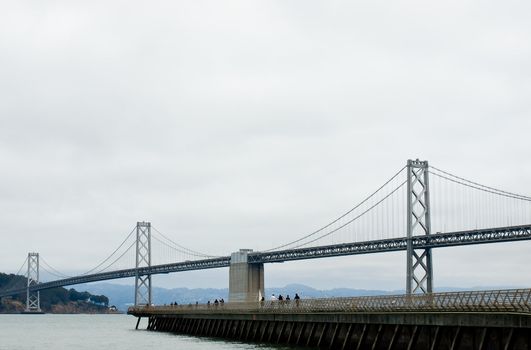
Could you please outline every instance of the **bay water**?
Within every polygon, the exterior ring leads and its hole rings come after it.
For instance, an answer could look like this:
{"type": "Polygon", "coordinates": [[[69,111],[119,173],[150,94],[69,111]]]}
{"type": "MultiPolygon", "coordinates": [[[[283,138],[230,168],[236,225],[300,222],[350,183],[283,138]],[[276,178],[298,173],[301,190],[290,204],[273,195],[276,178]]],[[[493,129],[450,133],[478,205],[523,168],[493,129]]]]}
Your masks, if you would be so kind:
{"type": "Polygon", "coordinates": [[[284,347],[275,347],[262,344],[251,344],[221,340],[212,338],[203,338],[159,332],[146,331],[147,319],[142,319],[139,330],[135,330],[136,318],[128,315],[119,314],[107,315],[73,315],[45,314],[43,315],[0,315],[0,350],[91,350],[95,349],[126,350],[136,349],[151,350],[167,350],[171,349],[196,350],[220,350],[229,349],[250,350],[289,349],[284,347]]]}

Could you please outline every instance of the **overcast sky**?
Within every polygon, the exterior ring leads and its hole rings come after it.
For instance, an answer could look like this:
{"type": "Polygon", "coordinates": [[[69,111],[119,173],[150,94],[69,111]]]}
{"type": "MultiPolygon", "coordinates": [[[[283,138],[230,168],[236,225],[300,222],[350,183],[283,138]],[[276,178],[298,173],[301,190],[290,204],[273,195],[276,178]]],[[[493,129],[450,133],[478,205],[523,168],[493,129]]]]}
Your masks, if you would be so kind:
{"type": "MultiPolygon", "coordinates": [[[[522,194],[531,194],[530,130],[531,126],[531,5],[530,1],[248,1],[0,1],[0,271],[16,272],[29,251],[38,251],[52,266],[65,271],[85,271],[101,260],[131,231],[137,221],[146,220],[184,246],[222,256],[241,248],[262,249],[294,238],[330,221],[371,192],[411,158],[428,159],[432,164],[480,182],[522,194]]],[[[267,286],[297,282],[323,288],[335,286],[396,289],[405,287],[405,254],[397,253],[297,262],[266,266],[267,286]]],[[[531,264],[530,242],[447,249],[435,252],[435,281],[437,286],[515,285],[530,286],[531,272],[521,267],[531,264]]],[[[228,286],[228,269],[154,278],[162,286],[228,286]]]]}

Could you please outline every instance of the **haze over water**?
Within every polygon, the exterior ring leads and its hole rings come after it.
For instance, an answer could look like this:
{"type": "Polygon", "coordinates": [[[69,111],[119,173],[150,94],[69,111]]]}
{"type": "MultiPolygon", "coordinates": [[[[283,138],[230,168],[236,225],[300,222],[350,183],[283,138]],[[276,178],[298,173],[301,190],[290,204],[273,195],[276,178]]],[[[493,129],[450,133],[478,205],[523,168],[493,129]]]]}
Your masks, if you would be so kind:
{"type": "Polygon", "coordinates": [[[147,320],[143,319],[139,330],[135,330],[136,318],[126,315],[66,315],[46,314],[44,315],[0,315],[0,350],[40,350],[44,349],[65,350],[83,350],[104,349],[121,350],[142,349],[165,350],[185,349],[190,350],[209,350],[238,349],[242,350],[261,349],[287,349],[280,347],[274,347],[258,344],[246,344],[215,339],[184,336],[167,333],[146,331],[147,320]]]}

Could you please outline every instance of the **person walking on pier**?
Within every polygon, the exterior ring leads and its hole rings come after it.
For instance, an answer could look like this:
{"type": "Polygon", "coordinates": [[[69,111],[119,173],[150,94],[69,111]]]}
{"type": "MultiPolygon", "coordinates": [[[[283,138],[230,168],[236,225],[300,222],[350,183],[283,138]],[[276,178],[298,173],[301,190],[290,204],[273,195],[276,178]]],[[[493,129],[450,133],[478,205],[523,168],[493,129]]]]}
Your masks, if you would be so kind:
{"type": "Polygon", "coordinates": [[[298,293],[296,293],[294,299],[296,303],[297,308],[299,305],[300,299],[300,295],[299,297],[298,293]]]}
{"type": "Polygon", "coordinates": [[[270,301],[274,301],[278,300],[274,293],[272,294],[270,299],[272,300],[270,301]]]}

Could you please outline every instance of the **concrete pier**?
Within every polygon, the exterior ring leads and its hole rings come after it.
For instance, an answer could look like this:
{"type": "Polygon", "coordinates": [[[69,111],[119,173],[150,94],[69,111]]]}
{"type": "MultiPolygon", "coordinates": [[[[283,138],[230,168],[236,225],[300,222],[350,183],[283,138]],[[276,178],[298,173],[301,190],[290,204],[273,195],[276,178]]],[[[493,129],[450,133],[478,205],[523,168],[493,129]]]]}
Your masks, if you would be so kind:
{"type": "Polygon", "coordinates": [[[411,350],[416,349],[436,350],[440,349],[459,350],[531,350],[531,289],[514,290],[442,293],[427,295],[408,295],[276,301],[179,306],[131,307],[128,314],[149,319],[147,330],[201,336],[216,337],[244,341],[329,349],[411,350]]]}
{"type": "Polygon", "coordinates": [[[258,302],[264,294],[264,267],[262,263],[254,264],[249,264],[247,259],[248,253],[253,251],[249,249],[242,249],[238,252],[232,253],[231,255],[229,275],[229,302],[258,302]]]}
{"type": "Polygon", "coordinates": [[[432,314],[352,314],[348,315],[328,314],[245,314],[239,313],[226,314],[191,314],[154,314],[144,313],[136,316],[149,318],[147,330],[199,336],[216,337],[251,342],[291,345],[301,347],[312,347],[322,349],[367,349],[398,350],[421,349],[432,350],[437,349],[460,350],[471,349],[530,350],[531,330],[531,317],[518,315],[476,314],[432,314]]]}

